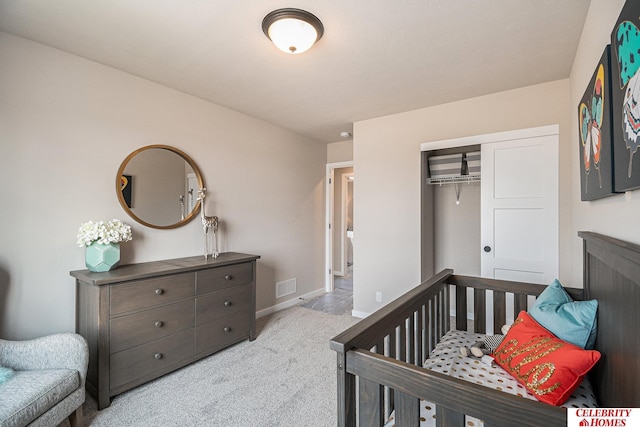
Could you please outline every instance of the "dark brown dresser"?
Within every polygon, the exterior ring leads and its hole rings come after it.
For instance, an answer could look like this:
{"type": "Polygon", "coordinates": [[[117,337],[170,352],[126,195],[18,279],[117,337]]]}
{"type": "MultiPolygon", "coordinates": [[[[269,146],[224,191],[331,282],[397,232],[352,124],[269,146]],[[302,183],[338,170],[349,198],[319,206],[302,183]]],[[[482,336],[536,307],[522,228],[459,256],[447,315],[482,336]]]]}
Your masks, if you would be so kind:
{"type": "Polygon", "coordinates": [[[256,261],[260,256],[230,252],[221,254],[215,259],[200,256],[126,265],[109,272],[95,273],[83,270],[69,272],[76,280],[76,331],[87,340],[90,352],[87,382],[87,390],[97,398],[99,410],[109,406],[111,397],[177,369],[245,339],[255,340],[256,288],[256,261]]]}

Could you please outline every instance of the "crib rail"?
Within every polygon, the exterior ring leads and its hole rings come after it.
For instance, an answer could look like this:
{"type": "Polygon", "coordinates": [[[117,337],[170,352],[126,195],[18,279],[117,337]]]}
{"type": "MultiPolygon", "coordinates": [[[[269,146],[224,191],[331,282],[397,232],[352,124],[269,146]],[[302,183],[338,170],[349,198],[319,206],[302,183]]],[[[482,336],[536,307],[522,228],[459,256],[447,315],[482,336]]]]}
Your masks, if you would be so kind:
{"type": "MultiPolygon", "coordinates": [[[[526,310],[529,298],[535,298],[545,287],[541,285],[486,279],[455,275],[449,270],[444,270],[334,338],[329,345],[337,353],[338,383],[338,426],[373,426],[382,426],[395,408],[397,427],[419,426],[419,399],[425,399],[436,404],[437,426],[463,426],[465,414],[485,420],[485,426],[510,425],[523,408],[536,414],[530,424],[524,422],[518,425],[566,425],[566,416],[564,410],[513,396],[427,370],[421,367],[425,359],[446,332],[452,328],[450,306],[454,305],[453,328],[468,331],[468,314],[474,319],[471,328],[476,332],[486,332],[488,310],[493,312],[493,329],[499,330],[508,317],[515,318],[520,310],[526,310]],[[469,292],[474,303],[468,304],[469,292]],[[488,403],[493,408],[487,413],[488,403]]],[[[581,291],[573,288],[570,292],[574,298],[581,299],[581,291]]]]}
{"type": "MultiPolygon", "coordinates": [[[[546,285],[517,282],[458,275],[452,275],[447,282],[456,288],[456,330],[467,330],[467,320],[463,315],[473,313],[473,332],[499,334],[501,327],[507,322],[507,294],[512,294],[513,301],[510,319],[515,319],[521,310],[527,310],[529,297],[537,297],[544,289],[546,285]],[[487,331],[486,326],[488,302],[493,307],[493,331],[487,331]],[[472,310],[468,309],[466,295],[469,289],[473,294],[474,306],[472,310]],[[488,299],[488,291],[492,291],[492,298],[488,299]]],[[[565,288],[574,300],[583,300],[583,289],[565,288]]]]}
{"type": "MultiPolygon", "coordinates": [[[[349,372],[361,378],[373,378],[364,381],[383,384],[395,391],[395,426],[400,427],[410,426],[417,427],[419,418],[419,400],[424,399],[436,405],[436,425],[444,427],[464,425],[464,413],[483,420],[485,427],[496,426],[566,426],[566,414],[564,408],[559,408],[536,401],[525,399],[412,365],[404,362],[393,360],[375,353],[362,350],[352,350],[347,353],[347,364],[349,372]]],[[[366,409],[360,415],[360,425],[380,425],[377,420],[362,416],[366,414],[366,409]]],[[[365,396],[367,401],[379,402],[379,396],[365,396]]],[[[361,390],[360,399],[364,398],[361,390]]]]}

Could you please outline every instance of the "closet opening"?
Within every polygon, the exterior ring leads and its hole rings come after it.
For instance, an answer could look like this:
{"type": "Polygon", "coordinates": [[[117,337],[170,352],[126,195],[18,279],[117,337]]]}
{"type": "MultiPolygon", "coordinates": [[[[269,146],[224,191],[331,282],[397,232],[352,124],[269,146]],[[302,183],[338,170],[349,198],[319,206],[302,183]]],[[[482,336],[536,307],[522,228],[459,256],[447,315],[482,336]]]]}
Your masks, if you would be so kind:
{"type": "Polygon", "coordinates": [[[426,151],[422,151],[421,186],[422,221],[421,233],[422,259],[421,272],[423,281],[443,268],[452,268],[459,274],[480,275],[481,270],[480,265],[481,259],[477,249],[480,245],[481,222],[480,185],[480,144],[426,151]]]}

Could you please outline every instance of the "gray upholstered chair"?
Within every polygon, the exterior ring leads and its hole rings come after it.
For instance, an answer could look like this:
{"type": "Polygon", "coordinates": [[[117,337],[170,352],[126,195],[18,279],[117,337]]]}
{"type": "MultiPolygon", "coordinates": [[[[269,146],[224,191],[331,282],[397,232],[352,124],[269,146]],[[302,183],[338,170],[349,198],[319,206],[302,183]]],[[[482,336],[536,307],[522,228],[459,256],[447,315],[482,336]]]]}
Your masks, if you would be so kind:
{"type": "Polygon", "coordinates": [[[0,340],[0,365],[14,370],[13,375],[5,382],[0,385],[0,427],[35,426],[57,426],[67,418],[72,426],[81,425],[82,405],[85,400],[85,382],[89,355],[87,343],[80,335],[69,333],[61,333],[24,341],[14,341],[0,340]]]}

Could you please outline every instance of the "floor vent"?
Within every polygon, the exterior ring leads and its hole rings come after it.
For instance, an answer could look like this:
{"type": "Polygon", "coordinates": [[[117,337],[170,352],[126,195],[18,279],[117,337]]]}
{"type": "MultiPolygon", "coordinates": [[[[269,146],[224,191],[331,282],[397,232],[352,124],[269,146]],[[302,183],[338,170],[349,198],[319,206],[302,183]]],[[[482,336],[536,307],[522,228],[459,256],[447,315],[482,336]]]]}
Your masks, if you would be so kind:
{"type": "Polygon", "coordinates": [[[296,279],[294,278],[288,280],[276,283],[276,298],[278,298],[295,293],[296,291],[296,279]]]}

